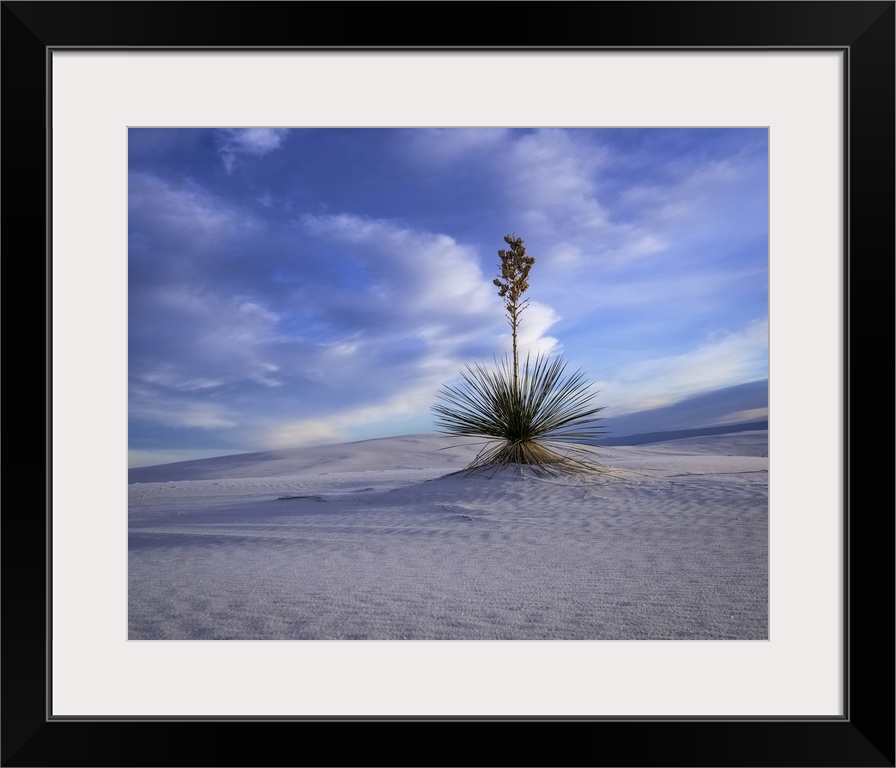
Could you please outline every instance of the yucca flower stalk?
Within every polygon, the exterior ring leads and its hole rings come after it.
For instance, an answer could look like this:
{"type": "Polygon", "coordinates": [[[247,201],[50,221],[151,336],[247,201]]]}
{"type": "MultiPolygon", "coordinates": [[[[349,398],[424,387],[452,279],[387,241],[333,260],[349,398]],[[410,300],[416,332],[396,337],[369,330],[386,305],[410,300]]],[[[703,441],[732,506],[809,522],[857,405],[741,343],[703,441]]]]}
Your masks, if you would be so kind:
{"type": "Polygon", "coordinates": [[[519,362],[517,337],[521,314],[528,305],[528,300],[521,301],[522,294],[529,288],[528,276],[535,259],[527,255],[523,239],[512,234],[504,237],[505,242],[512,247],[508,250],[499,250],[501,277],[493,279],[493,284],[499,288],[498,296],[504,299],[512,334],[513,378],[515,387],[519,385],[519,362]]]}
{"type": "Polygon", "coordinates": [[[485,446],[466,470],[490,466],[526,465],[555,472],[578,472],[596,470],[599,466],[582,443],[603,433],[596,414],[604,409],[594,405],[595,392],[580,369],[571,374],[566,373],[567,364],[560,358],[538,355],[533,361],[528,355],[521,372],[518,357],[517,334],[520,314],[528,302],[521,301],[522,294],[528,287],[528,274],[535,259],[527,256],[522,239],[510,234],[503,239],[512,247],[509,251],[500,250],[502,277],[493,281],[505,303],[513,337],[512,360],[505,358],[493,368],[478,365],[464,367],[458,386],[447,385],[439,393],[440,402],[433,407],[439,431],[451,435],[483,438],[485,446]]]}

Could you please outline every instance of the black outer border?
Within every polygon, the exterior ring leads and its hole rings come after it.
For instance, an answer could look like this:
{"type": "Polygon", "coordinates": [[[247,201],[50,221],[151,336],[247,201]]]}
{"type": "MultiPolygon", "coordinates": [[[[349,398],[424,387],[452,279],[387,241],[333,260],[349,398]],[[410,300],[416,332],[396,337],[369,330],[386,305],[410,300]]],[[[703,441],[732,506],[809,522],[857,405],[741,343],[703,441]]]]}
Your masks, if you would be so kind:
{"type": "MultiPolygon", "coordinates": [[[[2,677],[0,681],[0,764],[5,766],[272,765],[357,765],[894,766],[894,533],[892,504],[880,503],[882,477],[886,500],[892,501],[892,455],[860,449],[877,444],[863,426],[881,426],[881,410],[891,417],[894,281],[894,2],[821,0],[757,2],[533,2],[521,3],[83,2],[1,2],[3,243],[8,287],[46,285],[41,341],[45,343],[48,390],[27,412],[29,429],[11,428],[16,455],[23,457],[38,431],[34,414],[46,413],[43,447],[48,462],[33,483],[49,486],[49,272],[47,108],[49,51],[58,48],[281,48],[506,49],[835,48],[847,52],[848,102],[845,130],[848,165],[844,195],[846,258],[844,269],[845,342],[844,551],[848,563],[845,718],[674,718],[656,719],[456,718],[463,722],[492,722],[504,729],[503,738],[462,739],[434,729],[453,718],[263,720],[259,719],[49,720],[47,690],[47,519],[35,505],[18,498],[4,510],[2,546],[2,677]],[[410,722],[427,743],[421,752],[415,738],[394,738],[393,723],[410,722]],[[382,726],[367,738],[356,738],[362,723],[382,726]],[[404,29],[414,29],[411,45],[402,40],[404,29]],[[512,723],[528,729],[507,733],[512,723]]],[[[33,375],[18,377],[15,371],[3,381],[16,410],[38,391],[33,375]]],[[[25,324],[14,324],[17,339],[41,324],[33,307],[25,324]]],[[[818,414],[832,423],[832,440],[837,438],[838,414],[818,414]]],[[[892,417],[882,424],[889,447],[892,417]]],[[[16,466],[16,475],[36,467],[16,466]]]]}

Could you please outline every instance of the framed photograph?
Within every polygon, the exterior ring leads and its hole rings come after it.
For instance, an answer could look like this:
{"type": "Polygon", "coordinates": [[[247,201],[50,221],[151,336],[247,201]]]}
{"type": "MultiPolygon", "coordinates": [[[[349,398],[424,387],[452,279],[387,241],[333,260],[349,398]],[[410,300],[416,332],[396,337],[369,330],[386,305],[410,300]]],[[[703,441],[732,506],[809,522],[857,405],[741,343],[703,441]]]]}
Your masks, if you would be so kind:
{"type": "MultiPolygon", "coordinates": [[[[474,750],[437,732],[438,753],[428,757],[341,738],[329,756],[295,755],[298,764],[491,763],[617,765],[894,765],[893,657],[886,649],[893,625],[893,532],[889,460],[878,469],[877,436],[860,427],[881,423],[880,404],[893,402],[889,358],[892,343],[894,234],[894,2],[406,4],[351,4],[349,16],[364,40],[331,41],[326,30],[341,28],[349,6],[317,3],[7,3],[3,3],[4,218],[10,286],[21,263],[38,265],[31,281],[46,285],[46,514],[22,514],[9,502],[4,517],[3,765],[270,765],[295,752],[298,727],[344,726],[481,722],[551,727],[551,737],[474,750]],[[129,153],[136,130],[158,142],[165,131],[214,140],[223,180],[248,156],[278,149],[287,129],[479,129],[478,136],[533,126],[569,130],[752,130],[764,137],[768,160],[769,598],[766,631],[720,639],[371,640],[366,642],[141,637],[128,623],[127,482],[129,322],[150,323],[128,291],[130,249],[159,234],[159,215],[129,231],[128,197],[155,216],[153,189],[128,187],[129,153]],[[468,41],[471,11],[494,15],[515,42],[468,41]],[[420,15],[428,40],[392,41],[408,15],[420,15]],[[44,228],[43,259],[8,257],[44,228]]],[[[340,223],[326,212],[303,223],[311,236],[340,223]]],[[[201,217],[196,195],[184,194],[175,215],[201,217]]],[[[274,204],[259,188],[258,205],[274,204]]],[[[259,380],[277,372],[261,365],[259,380]]]]}

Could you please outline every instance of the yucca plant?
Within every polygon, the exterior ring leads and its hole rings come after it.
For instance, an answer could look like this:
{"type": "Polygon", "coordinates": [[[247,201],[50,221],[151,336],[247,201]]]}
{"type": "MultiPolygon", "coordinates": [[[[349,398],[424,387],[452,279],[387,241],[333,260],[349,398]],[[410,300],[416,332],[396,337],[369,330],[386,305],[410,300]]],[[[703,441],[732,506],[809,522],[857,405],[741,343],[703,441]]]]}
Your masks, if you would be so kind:
{"type": "Polygon", "coordinates": [[[505,358],[493,368],[478,365],[465,367],[458,386],[445,386],[438,395],[441,402],[434,406],[439,431],[450,435],[484,438],[485,446],[466,469],[471,470],[489,466],[526,465],[551,472],[575,472],[595,470],[599,468],[582,442],[602,434],[596,414],[604,409],[593,404],[595,392],[580,369],[571,374],[566,373],[567,364],[560,358],[538,355],[533,362],[528,355],[520,372],[517,338],[520,316],[528,303],[520,299],[528,286],[528,274],[536,259],[527,255],[521,239],[509,234],[504,239],[512,248],[498,252],[501,259],[501,279],[493,280],[505,305],[512,331],[512,360],[505,358]]]}

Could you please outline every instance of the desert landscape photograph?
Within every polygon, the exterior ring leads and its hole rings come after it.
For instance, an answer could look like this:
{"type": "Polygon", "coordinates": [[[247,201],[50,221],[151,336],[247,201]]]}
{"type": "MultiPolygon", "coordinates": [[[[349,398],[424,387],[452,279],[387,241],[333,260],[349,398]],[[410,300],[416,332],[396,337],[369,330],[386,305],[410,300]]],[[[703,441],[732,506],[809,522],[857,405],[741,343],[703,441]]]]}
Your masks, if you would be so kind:
{"type": "Polygon", "coordinates": [[[765,641],[769,640],[768,137],[767,128],[130,128],[128,192],[128,640],[431,641],[765,641]]]}

